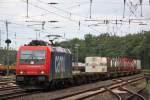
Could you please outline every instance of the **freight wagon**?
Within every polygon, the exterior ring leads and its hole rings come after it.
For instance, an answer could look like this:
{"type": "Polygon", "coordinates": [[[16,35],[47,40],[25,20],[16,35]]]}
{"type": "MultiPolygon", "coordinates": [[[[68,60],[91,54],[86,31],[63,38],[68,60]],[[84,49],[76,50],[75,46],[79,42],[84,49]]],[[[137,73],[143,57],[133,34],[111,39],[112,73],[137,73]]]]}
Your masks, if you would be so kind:
{"type": "Polygon", "coordinates": [[[130,74],[139,73],[141,69],[141,61],[139,60],[134,59],[126,57],[86,57],[85,61],[86,63],[86,64],[85,68],[86,72],[91,73],[98,72],[96,73],[106,74],[106,76],[111,76],[126,75],[130,74]]]}

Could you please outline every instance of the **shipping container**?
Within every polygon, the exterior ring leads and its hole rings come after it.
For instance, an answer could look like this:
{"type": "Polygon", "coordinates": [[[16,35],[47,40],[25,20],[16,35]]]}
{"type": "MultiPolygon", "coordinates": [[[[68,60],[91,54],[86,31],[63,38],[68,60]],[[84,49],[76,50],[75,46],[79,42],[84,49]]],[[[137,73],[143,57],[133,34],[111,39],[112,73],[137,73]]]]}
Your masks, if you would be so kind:
{"type": "Polygon", "coordinates": [[[137,69],[141,69],[141,61],[139,60],[134,59],[126,57],[86,57],[85,61],[86,63],[85,71],[88,72],[128,72],[126,71],[130,72],[133,71],[137,69]]]}
{"type": "Polygon", "coordinates": [[[85,61],[86,63],[85,71],[88,72],[107,72],[107,58],[105,57],[86,57],[85,61]]]}

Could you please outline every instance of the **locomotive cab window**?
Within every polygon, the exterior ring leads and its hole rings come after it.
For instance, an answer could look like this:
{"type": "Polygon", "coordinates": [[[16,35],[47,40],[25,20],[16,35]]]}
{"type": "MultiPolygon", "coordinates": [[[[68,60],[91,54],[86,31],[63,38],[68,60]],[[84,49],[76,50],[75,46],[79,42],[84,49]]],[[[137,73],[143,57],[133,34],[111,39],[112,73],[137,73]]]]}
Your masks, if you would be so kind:
{"type": "Polygon", "coordinates": [[[36,64],[44,64],[45,62],[45,57],[46,51],[44,50],[21,50],[20,53],[20,64],[33,64],[31,65],[36,64]]]}

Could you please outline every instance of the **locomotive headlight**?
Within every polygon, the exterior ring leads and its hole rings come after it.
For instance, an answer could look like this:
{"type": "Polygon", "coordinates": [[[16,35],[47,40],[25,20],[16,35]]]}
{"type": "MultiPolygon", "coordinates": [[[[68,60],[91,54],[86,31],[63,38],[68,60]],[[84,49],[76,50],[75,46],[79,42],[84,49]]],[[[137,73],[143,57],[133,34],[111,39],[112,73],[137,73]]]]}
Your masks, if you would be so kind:
{"type": "Polygon", "coordinates": [[[46,72],[42,71],[41,70],[41,74],[44,74],[46,72]]]}
{"type": "Polygon", "coordinates": [[[23,74],[23,71],[20,71],[20,74],[23,74]]]}

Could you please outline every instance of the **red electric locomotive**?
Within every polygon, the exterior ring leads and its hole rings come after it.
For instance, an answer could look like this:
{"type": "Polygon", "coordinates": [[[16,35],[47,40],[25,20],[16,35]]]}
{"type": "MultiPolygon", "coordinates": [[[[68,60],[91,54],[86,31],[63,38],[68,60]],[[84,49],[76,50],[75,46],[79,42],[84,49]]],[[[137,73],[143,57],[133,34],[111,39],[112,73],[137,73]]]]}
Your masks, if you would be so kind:
{"type": "MultiPolygon", "coordinates": [[[[37,43],[36,46],[29,45],[25,46],[21,46],[19,49],[17,56],[16,76],[16,83],[22,86],[26,86],[27,85],[31,87],[33,84],[33,86],[44,87],[50,86],[51,83],[52,85],[52,82],[59,80],[67,79],[72,77],[72,68],[71,53],[69,49],[67,49],[60,47],[55,47],[48,45],[43,46],[37,45],[39,43],[37,43]]],[[[34,42],[35,44],[35,41],[34,42]]]]}

